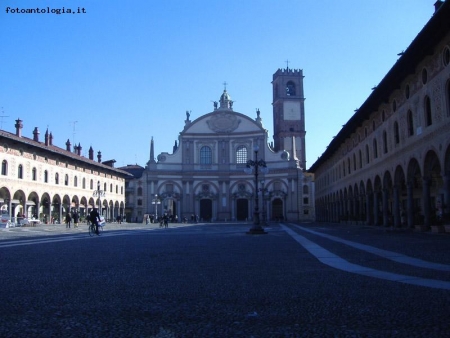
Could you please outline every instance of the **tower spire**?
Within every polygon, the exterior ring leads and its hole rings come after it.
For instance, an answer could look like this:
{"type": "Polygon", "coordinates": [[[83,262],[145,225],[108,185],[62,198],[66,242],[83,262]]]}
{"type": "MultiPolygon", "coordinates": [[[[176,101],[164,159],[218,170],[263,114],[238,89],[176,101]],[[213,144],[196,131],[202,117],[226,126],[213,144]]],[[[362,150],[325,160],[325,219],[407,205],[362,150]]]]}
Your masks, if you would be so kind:
{"type": "Polygon", "coordinates": [[[149,162],[151,163],[155,163],[154,148],[154,143],[153,136],[151,137],[150,152],[150,157],[149,162]]]}

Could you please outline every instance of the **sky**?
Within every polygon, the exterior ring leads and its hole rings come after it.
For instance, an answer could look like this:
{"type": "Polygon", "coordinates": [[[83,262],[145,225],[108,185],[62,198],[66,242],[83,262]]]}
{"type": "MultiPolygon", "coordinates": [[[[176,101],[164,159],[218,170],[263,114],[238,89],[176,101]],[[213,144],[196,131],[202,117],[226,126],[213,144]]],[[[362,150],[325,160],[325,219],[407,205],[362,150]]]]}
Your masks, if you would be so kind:
{"type": "Polygon", "coordinates": [[[22,135],[32,138],[35,126],[39,129],[42,142],[46,130],[52,133],[54,145],[64,148],[67,140],[82,147],[82,155],[88,157],[88,150],[101,151],[103,161],[115,159],[115,168],[135,163],[144,167],[150,156],[150,139],[154,138],[155,156],[162,152],[172,153],[173,146],[184,126],[187,110],[192,121],[213,110],[213,101],[218,101],[224,89],[224,83],[234,103],[233,110],[256,119],[256,108],[260,110],[264,128],[268,130],[269,142],[273,140],[272,95],[272,76],[280,67],[303,70],[304,80],[307,170],[320,157],[334,136],[362,104],[399,58],[397,54],[406,49],[433,14],[435,0],[229,0],[107,0],[0,0],[0,129],[15,133],[15,120],[19,118],[23,121],[22,135]],[[16,13],[24,9],[37,9],[45,13],[16,13]]]}

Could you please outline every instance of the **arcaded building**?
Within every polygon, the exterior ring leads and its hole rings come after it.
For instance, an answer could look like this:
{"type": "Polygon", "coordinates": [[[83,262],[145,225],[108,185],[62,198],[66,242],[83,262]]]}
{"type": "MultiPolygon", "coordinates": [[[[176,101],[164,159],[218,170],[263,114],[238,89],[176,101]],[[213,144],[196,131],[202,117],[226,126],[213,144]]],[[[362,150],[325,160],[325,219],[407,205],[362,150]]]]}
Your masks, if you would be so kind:
{"type": "Polygon", "coordinates": [[[249,221],[253,219],[257,202],[261,220],[314,220],[314,188],[312,176],[304,171],[306,165],[305,154],[305,119],[302,69],[278,69],[273,76],[273,116],[274,130],[273,141],[269,141],[268,132],[264,127],[259,110],[251,117],[236,111],[230,95],[225,88],[220,98],[213,106],[213,110],[193,120],[187,111],[184,123],[184,129],[180,132],[172,152],[163,152],[155,158],[153,138],[150,143],[149,161],[145,167],[129,166],[120,168],[134,174],[134,179],[127,181],[127,219],[142,221],[148,214],[153,217],[165,214],[179,220],[186,218],[190,220],[193,214],[203,221],[249,221]],[[246,167],[249,161],[260,163],[260,159],[264,161],[264,165],[246,167]],[[258,177],[254,176],[257,169],[258,177]]]}
{"type": "Polygon", "coordinates": [[[322,155],[309,169],[315,176],[316,217],[318,221],[335,222],[341,221],[362,222],[369,224],[428,228],[432,225],[448,220],[450,203],[450,1],[436,1],[434,14],[362,105],[338,133],[322,155]]]}
{"type": "Polygon", "coordinates": [[[90,146],[88,159],[81,155],[82,149],[80,144],[72,146],[68,139],[66,143],[66,148],[61,148],[54,145],[53,134],[47,130],[44,139],[40,139],[40,133],[37,127],[30,133],[30,137],[25,136],[23,132],[24,122],[17,118],[15,125],[15,133],[0,130],[0,161],[1,165],[0,180],[0,209],[3,215],[8,215],[14,222],[16,215],[23,215],[27,218],[36,218],[43,222],[49,223],[63,220],[66,213],[77,211],[82,218],[94,207],[101,208],[101,213],[108,219],[114,219],[119,215],[123,215],[125,208],[125,179],[131,175],[126,172],[113,167],[114,160],[101,162],[101,152],[97,152],[97,157],[94,161],[94,150],[90,146]],[[99,197],[98,190],[102,191],[99,197]]]}

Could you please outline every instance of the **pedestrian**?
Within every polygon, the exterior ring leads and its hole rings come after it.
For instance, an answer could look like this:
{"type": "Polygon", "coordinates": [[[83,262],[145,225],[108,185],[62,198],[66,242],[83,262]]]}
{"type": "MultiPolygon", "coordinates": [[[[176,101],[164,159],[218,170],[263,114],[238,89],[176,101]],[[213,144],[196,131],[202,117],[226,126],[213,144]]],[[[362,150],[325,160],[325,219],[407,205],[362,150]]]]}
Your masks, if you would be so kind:
{"type": "Polygon", "coordinates": [[[66,224],[66,228],[70,228],[71,226],[71,217],[69,212],[67,212],[66,215],[65,220],[66,224]]]}
{"type": "Polygon", "coordinates": [[[90,221],[95,227],[95,232],[98,236],[99,234],[99,226],[98,221],[100,221],[100,216],[96,208],[93,208],[93,209],[90,214],[90,218],[89,216],[90,221]]]}
{"type": "Polygon", "coordinates": [[[74,228],[78,228],[79,216],[76,210],[73,215],[74,228]]]}

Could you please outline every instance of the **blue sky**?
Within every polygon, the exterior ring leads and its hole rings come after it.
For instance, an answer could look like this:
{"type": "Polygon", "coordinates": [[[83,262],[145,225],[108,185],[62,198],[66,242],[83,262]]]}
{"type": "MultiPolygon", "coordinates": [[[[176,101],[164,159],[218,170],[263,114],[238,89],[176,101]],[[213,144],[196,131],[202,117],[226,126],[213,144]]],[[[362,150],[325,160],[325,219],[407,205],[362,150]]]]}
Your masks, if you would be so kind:
{"type": "Polygon", "coordinates": [[[285,68],[288,59],[290,68],[303,69],[304,77],[307,169],[314,163],[341,128],[396,62],[398,53],[406,49],[433,14],[435,0],[226,0],[97,1],[91,0],[28,1],[0,0],[0,42],[1,58],[0,85],[1,129],[14,132],[15,119],[23,119],[23,135],[31,137],[35,127],[39,128],[43,141],[46,128],[54,135],[54,144],[64,148],[67,139],[83,147],[82,153],[87,157],[89,147],[102,152],[102,160],[116,159],[116,167],[137,163],[144,167],[149,158],[150,138],[154,137],[156,154],[170,152],[183,128],[187,110],[191,111],[191,121],[213,110],[213,101],[219,99],[226,80],[227,90],[234,101],[234,110],[254,118],[258,107],[271,140],[273,134],[271,77],[278,68],[285,68]],[[86,14],[28,14],[6,13],[6,7],[16,8],[85,9],[86,14]]]}

